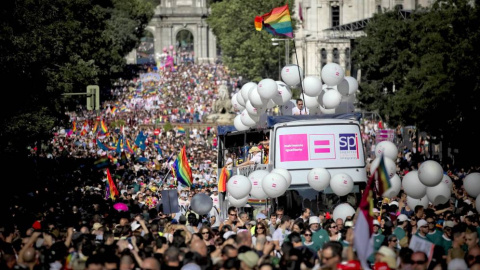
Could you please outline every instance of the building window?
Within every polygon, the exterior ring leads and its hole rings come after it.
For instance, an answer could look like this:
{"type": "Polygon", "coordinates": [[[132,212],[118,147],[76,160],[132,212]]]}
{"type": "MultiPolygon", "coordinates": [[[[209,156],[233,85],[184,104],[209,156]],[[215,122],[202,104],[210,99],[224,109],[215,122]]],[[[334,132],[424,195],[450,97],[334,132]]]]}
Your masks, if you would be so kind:
{"type": "Polygon", "coordinates": [[[381,5],[377,5],[377,13],[381,14],[382,13],[382,9],[381,5]]]}
{"type": "Polygon", "coordinates": [[[333,51],[333,57],[332,61],[335,63],[340,64],[339,61],[339,50],[336,48],[334,48],[333,51]]]}
{"type": "Polygon", "coordinates": [[[395,6],[395,10],[403,10],[403,5],[399,4],[395,6]]]}
{"type": "Polygon", "coordinates": [[[322,49],[321,50],[321,67],[323,68],[327,63],[327,52],[324,48],[322,49]]]}
{"type": "Polygon", "coordinates": [[[351,66],[351,61],[350,48],[347,48],[345,51],[345,69],[346,73],[344,74],[350,74],[351,66]]]}
{"type": "Polygon", "coordinates": [[[332,27],[334,27],[340,25],[340,7],[338,6],[332,6],[331,9],[332,27]]]}

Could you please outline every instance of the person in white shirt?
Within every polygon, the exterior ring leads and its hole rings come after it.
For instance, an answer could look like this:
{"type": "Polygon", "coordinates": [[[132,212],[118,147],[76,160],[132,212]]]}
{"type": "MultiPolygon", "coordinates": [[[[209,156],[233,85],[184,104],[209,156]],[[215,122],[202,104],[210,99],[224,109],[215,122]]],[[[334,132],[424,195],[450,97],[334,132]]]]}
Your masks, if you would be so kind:
{"type": "Polygon", "coordinates": [[[290,232],[291,220],[289,216],[285,215],[281,218],[281,222],[277,229],[273,232],[272,237],[273,242],[275,245],[275,250],[280,251],[283,243],[286,236],[290,234],[290,232]]]}
{"type": "Polygon", "coordinates": [[[298,99],[297,98],[296,103],[297,106],[292,108],[292,115],[308,115],[309,113],[308,109],[305,106],[304,108],[304,103],[302,99],[298,99]]]}
{"type": "Polygon", "coordinates": [[[250,148],[249,153],[253,155],[253,156],[246,161],[238,165],[237,167],[242,167],[246,166],[253,165],[261,164],[262,154],[261,150],[258,147],[254,146],[255,147],[250,148]]]}

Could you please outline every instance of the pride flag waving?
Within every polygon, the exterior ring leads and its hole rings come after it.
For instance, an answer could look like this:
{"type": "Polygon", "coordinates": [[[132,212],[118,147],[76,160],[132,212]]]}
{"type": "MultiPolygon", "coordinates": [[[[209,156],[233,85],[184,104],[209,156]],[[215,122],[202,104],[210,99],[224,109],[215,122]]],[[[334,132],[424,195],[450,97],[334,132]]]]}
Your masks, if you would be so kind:
{"type": "Polygon", "coordinates": [[[260,16],[255,16],[255,27],[257,31],[261,31],[264,27],[271,35],[290,37],[288,38],[293,38],[293,30],[289,8],[287,3],[287,5],[275,8],[270,12],[260,16]]]}
{"type": "Polygon", "coordinates": [[[173,167],[178,181],[184,185],[189,187],[191,186],[193,182],[192,173],[186,154],[186,149],[185,145],[184,145],[179,155],[178,155],[173,167]]]}

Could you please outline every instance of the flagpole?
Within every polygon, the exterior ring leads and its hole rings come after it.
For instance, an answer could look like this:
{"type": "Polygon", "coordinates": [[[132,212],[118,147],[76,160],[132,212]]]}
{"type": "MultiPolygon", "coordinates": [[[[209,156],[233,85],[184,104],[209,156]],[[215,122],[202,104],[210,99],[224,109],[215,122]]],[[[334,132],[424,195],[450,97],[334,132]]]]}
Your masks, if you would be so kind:
{"type": "Polygon", "coordinates": [[[304,89],[302,81],[302,77],[301,75],[299,62],[298,57],[297,51],[296,47],[295,38],[293,38],[294,47],[296,60],[298,69],[298,72],[300,80],[300,86],[302,91],[301,98],[303,102],[304,106],[305,113],[307,112],[306,109],[305,97],[304,89]]]}

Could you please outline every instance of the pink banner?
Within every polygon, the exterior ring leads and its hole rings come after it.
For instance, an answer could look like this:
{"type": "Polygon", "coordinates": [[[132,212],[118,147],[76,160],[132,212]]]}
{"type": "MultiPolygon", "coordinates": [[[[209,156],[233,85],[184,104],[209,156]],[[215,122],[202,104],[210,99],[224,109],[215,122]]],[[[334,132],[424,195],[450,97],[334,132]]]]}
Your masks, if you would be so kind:
{"type": "Polygon", "coordinates": [[[281,162],[290,161],[308,161],[308,143],[307,134],[293,134],[289,135],[279,135],[280,149],[280,158],[281,162]]]}

